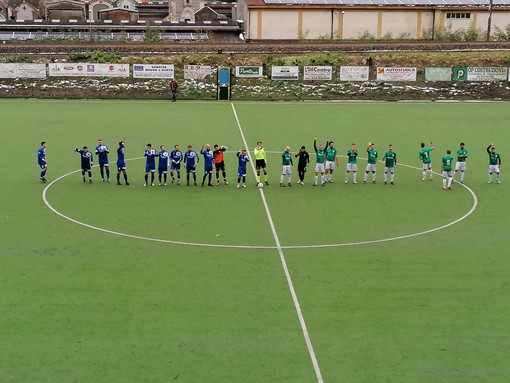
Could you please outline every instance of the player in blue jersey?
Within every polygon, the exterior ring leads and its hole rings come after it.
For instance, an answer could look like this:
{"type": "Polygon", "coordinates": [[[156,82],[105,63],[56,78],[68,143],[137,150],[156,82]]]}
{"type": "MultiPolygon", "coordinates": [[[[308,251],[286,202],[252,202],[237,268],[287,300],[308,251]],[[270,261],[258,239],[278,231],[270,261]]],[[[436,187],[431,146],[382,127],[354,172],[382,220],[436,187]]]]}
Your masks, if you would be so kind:
{"type": "Polygon", "coordinates": [[[129,185],[128,178],[126,171],[125,154],[124,155],[125,142],[120,140],[119,145],[117,152],[117,185],[122,185],[120,181],[120,175],[122,171],[123,175],[126,185],[129,185]]]}
{"type": "Polygon", "coordinates": [[[46,142],[42,141],[39,149],[38,150],[37,158],[38,164],[41,170],[40,175],[40,180],[43,184],[44,183],[46,182],[45,175],[47,170],[46,147],[46,142]]]}
{"type": "Polygon", "coordinates": [[[78,148],[78,147],[74,149],[74,151],[80,153],[81,161],[81,171],[83,178],[83,182],[87,182],[86,181],[85,173],[88,173],[89,183],[92,183],[92,173],[91,169],[93,162],[93,157],[91,152],[89,151],[87,146],[84,146],[83,149],[78,148]]]}
{"type": "Polygon", "coordinates": [[[109,150],[108,146],[103,143],[102,139],[98,139],[98,144],[95,149],[95,153],[98,157],[98,163],[99,165],[102,182],[104,182],[104,171],[106,168],[106,171],[107,181],[110,182],[110,177],[109,162],[108,158],[109,150]]]}
{"type": "Polygon", "coordinates": [[[238,181],[237,188],[241,187],[246,188],[247,163],[250,161],[247,153],[247,149],[242,148],[237,152],[238,162],[238,181]],[[242,185],[241,183],[242,180],[242,185]]]}
{"type": "Polygon", "coordinates": [[[149,172],[151,175],[151,186],[154,186],[154,182],[156,165],[155,159],[157,155],[156,151],[153,149],[151,144],[150,143],[146,145],[148,146],[144,152],[144,157],[146,157],[145,176],[145,181],[144,186],[147,186],[148,182],[148,178],[149,172]]]}
{"type": "Polygon", "coordinates": [[[202,145],[200,152],[204,157],[204,174],[201,187],[202,186],[203,187],[205,183],[206,178],[208,177],[208,186],[212,186],[213,159],[214,156],[209,143],[205,145],[202,145]]]}
{"type": "Polygon", "coordinates": [[[166,150],[165,146],[161,144],[160,149],[160,150],[158,154],[159,159],[158,168],[159,184],[157,185],[161,186],[162,184],[162,176],[163,174],[163,178],[164,186],[168,185],[167,184],[167,174],[169,163],[169,154],[166,150]]]}
{"type": "Polygon", "coordinates": [[[176,182],[175,181],[174,170],[177,174],[177,185],[181,184],[180,183],[180,175],[181,163],[183,158],[183,154],[182,153],[179,149],[179,145],[174,145],[174,149],[170,154],[170,174],[172,178],[172,183],[176,182]]]}
{"type": "Polygon", "coordinates": [[[194,151],[193,150],[192,145],[188,145],[187,149],[189,149],[183,154],[184,160],[183,158],[186,168],[186,178],[187,182],[186,186],[189,186],[189,181],[190,173],[192,173],[194,182],[194,185],[197,186],[196,179],[196,166],[199,162],[199,158],[198,154],[194,151]]]}

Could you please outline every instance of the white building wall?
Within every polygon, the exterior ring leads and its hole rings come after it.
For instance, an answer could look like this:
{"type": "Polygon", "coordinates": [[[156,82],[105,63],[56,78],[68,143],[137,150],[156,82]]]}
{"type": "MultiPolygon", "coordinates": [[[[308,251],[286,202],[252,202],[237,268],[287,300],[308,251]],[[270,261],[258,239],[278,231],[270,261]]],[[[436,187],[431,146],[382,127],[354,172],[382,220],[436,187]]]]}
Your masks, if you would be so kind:
{"type": "Polygon", "coordinates": [[[343,16],[343,39],[359,39],[363,34],[368,33],[373,36],[377,36],[378,16],[378,12],[369,10],[367,11],[347,11],[343,16]]]}
{"type": "Polygon", "coordinates": [[[262,33],[261,39],[298,39],[298,11],[264,11],[262,15],[262,33]]]}
{"type": "Polygon", "coordinates": [[[414,11],[398,12],[400,11],[382,11],[382,17],[381,38],[385,36],[391,36],[395,38],[404,34],[410,34],[411,39],[416,37],[418,16],[418,12],[414,11]]]}
{"type": "MultiPolygon", "coordinates": [[[[332,33],[332,19],[335,20],[335,13],[330,10],[319,10],[321,11],[303,12],[302,31],[303,37],[308,39],[327,38],[331,38],[332,33]]],[[[333,37],[334,37],[336,29],[333,24],[334,29],[333,33],[333,37]]]]}

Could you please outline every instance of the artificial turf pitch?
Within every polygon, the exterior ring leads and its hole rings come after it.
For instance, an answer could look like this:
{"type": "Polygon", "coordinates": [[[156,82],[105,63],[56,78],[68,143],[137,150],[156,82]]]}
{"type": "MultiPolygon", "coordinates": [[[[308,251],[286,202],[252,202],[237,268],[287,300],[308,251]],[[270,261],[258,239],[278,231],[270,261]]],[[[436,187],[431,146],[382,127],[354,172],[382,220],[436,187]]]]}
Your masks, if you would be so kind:
{"type": "MultiPolygon", "coordinates": [[[[236,151],[244,144],[233,112],[235,108],[251,154],[257,140],[262,140],[268,152],[269,187],[263,190],[324,382],[504,382],[510,374],[507,360],[510,292],[508,285],[509,211],[506,170],[508,153],[510,108],[507,103],[472,104],[338,103],[168,103],[164,102],[4,100],[0,102],[3,135],[0,242],[0,382],[317,382],[317,373],[313,367],[265,209],[250,167],[248,173],[248,189],[235,189],[236,151]],[[150,141],[155,147],[192,144],[197,151],[205,143],[225,145],[229,185],[210,188],[177,186],[143,187],[143,150],[150,141]],[[342,156],[354,141],[360,150],[358,184],[343,184],[345,157],[334,175],[334,184],[313,188],[310,170],[303,186],[295,185],[298,172],[294,171],[292,188],[279,188],[280,152],[289,144],[293,153],[305,144],[314,162],[313,137],[333,139],[342,156]],[[436,173],[446,149],[456,150],[462,140],[469,152],[466,182],[473,193],[456,183],[451,191],[441,191],[440,177],[422,183],[419,168],[419,142],[434,143],[433,162],[436,173]],[[83,184],[80,173],[73,173],[48,186],[50,182],[79,168],[79,157],[72,149],[78,146],[94,147],[100,137],[111,147],[112,183],[99,183],[99,169],[95,168],[93,185],[83,184]],[[381,164],[376,185],[361,183],[367,141],[374,141],[381,156],[390,142],[399,156],[395,186],[383,185],[381,164]],[[487,184],[487,145],[493,141],[502,157],[502,185],[487,184]],[[115,148],[125,138],[130,186],[115,186],[115,148]],[[41,140],[47,141],[48,184],[39,184],[36,151],[41,140]],[[87,225],[128,235],[116,235],[74,223],[52,212],[41,198],[45,187],[48,204],[63,215],[87,225]],[[455,224],[427,234],[385,242],[376,241],[441,228],[466,215],[475,206],[474,212],[455,224]],[[174,244],[170,241],[210,244],[216,247],[174,244]],[[351,243],[347,246],[305,247],[351,243]]],[[[200,184],[203,166],[201,162],[197,176],[200,184]]]]}

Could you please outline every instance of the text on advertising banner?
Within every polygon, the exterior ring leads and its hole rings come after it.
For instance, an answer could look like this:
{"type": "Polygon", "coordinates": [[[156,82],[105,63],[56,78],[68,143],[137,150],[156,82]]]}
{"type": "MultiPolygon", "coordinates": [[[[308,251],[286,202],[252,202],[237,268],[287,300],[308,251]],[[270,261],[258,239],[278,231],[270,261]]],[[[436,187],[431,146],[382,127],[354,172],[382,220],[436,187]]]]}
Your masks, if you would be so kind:
{"type": "Polygon", "coordinates": [[[133,78],[159,78],[170,79],[175,78],[175,69],[173,64],[133,64],[133,78]]]}
{"type": "Polygon", "coordinates": [[[369,66],[340,66],[340,81],[368,81],[369,77],[369,66]]]}
{"type": "Polygon", "coordinates": [[[272,68],[271,79],[274,80],[298,80],[299,78],[299,67],[297,66],[273,66],[272,68]]]}
{"type": "Polygon", "coordinates": [[[331,80],[332,78],[333,69],[332,66],[304,66],[303,73],[303,80],[331,80]]]}
{"type": "Polygon", "coordinates": [[[416,67],[377,67],[377,80],[388,81],[416,81],[416,77],[417,71],[416,67]]]}

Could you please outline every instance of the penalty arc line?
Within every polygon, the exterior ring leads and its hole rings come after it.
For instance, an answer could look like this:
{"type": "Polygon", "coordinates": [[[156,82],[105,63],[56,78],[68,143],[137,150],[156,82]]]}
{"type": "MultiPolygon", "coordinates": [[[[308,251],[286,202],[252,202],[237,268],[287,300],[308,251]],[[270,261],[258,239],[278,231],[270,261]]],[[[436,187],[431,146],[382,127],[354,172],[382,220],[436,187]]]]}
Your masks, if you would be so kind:
{"type": "MultiPolygon", "coordinates": [[[[263,189],[261,187],[259,190],[268,220],[279,255],[280,260],[286,277],[287,282],[297,314],[305,340],[309,355],[310,356],[318,383],[324,383],[323,379],[307,327],[294,286],[287,264],[286,260],[272,217],[263,189]]],[[[248,150],[248,145],[238,117],[237,112],[233,103],[231,103],[231,106],[237,125],[240,134],[245,148],[248,150]]],[[[250,164],[255,177],[257,176],[255,166],[252,160],[250,164]]]]}

